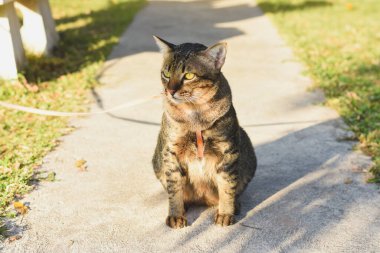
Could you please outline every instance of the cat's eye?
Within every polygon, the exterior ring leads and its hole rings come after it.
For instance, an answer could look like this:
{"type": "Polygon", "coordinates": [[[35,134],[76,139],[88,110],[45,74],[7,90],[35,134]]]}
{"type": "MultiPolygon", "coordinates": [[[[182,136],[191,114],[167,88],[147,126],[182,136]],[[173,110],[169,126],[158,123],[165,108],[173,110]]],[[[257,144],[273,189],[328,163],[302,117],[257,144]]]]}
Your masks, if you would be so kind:
{"type": "Polygon", "coordinates": [[[162,73],[165,78],[170,78],[171,75],[169,71],[168,70],[164,70],[162,73]]]}
{"type": "Polygon", "coordinates": [[[185,75],[185,79],[188,80],[192,80],[195,76],[195,74],[193,73],[186,73],[185,75]]]}

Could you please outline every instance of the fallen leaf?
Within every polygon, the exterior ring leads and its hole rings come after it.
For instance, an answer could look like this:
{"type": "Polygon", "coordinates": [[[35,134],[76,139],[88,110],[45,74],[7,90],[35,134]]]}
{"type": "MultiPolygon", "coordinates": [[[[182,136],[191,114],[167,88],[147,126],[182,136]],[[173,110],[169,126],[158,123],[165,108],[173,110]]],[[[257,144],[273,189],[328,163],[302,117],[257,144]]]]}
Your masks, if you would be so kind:
{"type": "Polygon", "coordinates": [[[14,167],[14,171],[15,170],[19,169],[21,164],[18,162],[16,162],[13,167],[14,167]]]}
{"type": "Polygon", "coordinates": [[[30,84],[26,85],[27,90],[31,92],[35,92],[34,93],[39,91],[39,87],[36,85],[28,85],[30,84]]]}
{"type": "Polygon", "coordinates": [[[352,92],[348,92],[347,91],[346,96],[354,100],[360,100],[360,97],[356,94],[358,93],[352,92]]]}
{"type": "Polygon", "coordinates": [[[22,215],[26,214],[28,211],[28,207],[23,204],[24,203],[18,202],[14,202],[13,205],[17,212],[22,215]]]}
{"type": "Polygon", "coordinates": [[[83,159],[79,159],[81,160],[77,160],[75,163],[76,168],[80,171],[86,171],[87,169],[87,161],[83,159]]]}
{"type": "Polygon", "coordinates": [[[44,180],[51,182],[55,181],[55,179],[56,173],[54,172],[49,172],[45,179],[44,180]]]}
{"type": "Polygon", "coordinates": [[[8,238],[8,242],[13,242],[22,238],[20,235],[13,235],[15,236],[11,236],[8,238]]]}
{"type": "Polygon", "coordinates": [[[14,207],[14,208],[19,209],[17,208],[21,208],[25,205],[23,203],[19,202],[15,202],[13,203],[14,207]]]}
{"type": "Polygon", "coordinates": [[[84,159],[80,159],[75,162],[76,167],[80,167],[84,165],[85,163],[86,165],[86,161],[84,159]]]}
{"type": "Polygon", "coordinates": [[[23,80],[22,83],[23,85],[28,91],[33,92],[37,92],[39,91],[39,87],[37,85],[28,83],[26,80],[23,80]]]}

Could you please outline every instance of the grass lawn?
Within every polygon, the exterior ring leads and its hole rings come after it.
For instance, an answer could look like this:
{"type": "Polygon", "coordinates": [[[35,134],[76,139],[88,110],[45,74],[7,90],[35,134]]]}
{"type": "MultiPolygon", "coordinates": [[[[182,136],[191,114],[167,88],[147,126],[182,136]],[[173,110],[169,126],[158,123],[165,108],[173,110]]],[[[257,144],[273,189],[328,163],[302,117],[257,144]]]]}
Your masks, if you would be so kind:
{"type": "MultiPolygon", "coordinates": [[[[8,102],[45,109],[64,111],[86,111],[89,100],[88,89],[97,85],[96,76],[97,72],[112,48],[118,41],[120,35],[139,9],[145,5],[145,0],[84,0],[80,1],[62,0],[50,0],[52,10],[60,37],[59,45],[54,52],[54,56],[49,58],[28,57],[29,64],[16,82],[0,81],[0,99],[8,102]]],[[[0,217],[13,214],[6,211],[10,203],[33,188],[31,181],[39,178],[38,169],[45,154],[57,145],[58,138],[71,131],[66,118],[40,116],[0,108],[0,217]]]]}
{"type": "Polygon", "coordinates": [[[359,0],[345,1],[341,0],[319,1],[291,0],[258,0],[259,5],[265,13],[269,14],[283,36],[299,58],[307,67],[307,74],[313,78],[316,87],[320,87],[324,91],[327,98],[326,104],[337,110],[351,129],[355,132],[360,142],[360,148],[367,154],[373,157],[375,164],[372,170],[374,177],[368,181],[375,182],[380,182],[380,13],[380,0],[359,0]]]}

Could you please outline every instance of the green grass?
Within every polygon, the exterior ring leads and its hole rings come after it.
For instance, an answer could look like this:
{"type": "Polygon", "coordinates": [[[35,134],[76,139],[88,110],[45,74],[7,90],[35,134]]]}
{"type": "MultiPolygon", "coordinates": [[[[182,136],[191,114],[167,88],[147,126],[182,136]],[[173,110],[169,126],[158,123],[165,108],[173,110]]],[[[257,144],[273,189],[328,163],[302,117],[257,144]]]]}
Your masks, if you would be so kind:
{"type": "MultiPolygon", "coordinates": [[[[0,81],[0,99],[8,102],[45,109],[63,111],[86,111],[89,100],[88,90],[97,84],[96,77],[97,72],[121,34],[138,10],[144,6],[145,0],[85,0],[81,1],[61,0],[50,1],[60,40],[52,58],[44,58],[29,56],[29,63],[17,82],[0,81]]],[[[38,169],[45,154],[57,145],[59,137],[71,131],[66,118],[40,116],[6,109],[0,107],[0,218],[8,214],[7,209],[10,203],[32,189],[31,181],[36,179],[40,173],[38,169]]]]}
{"type": "Polygon", "coordinates": [[[313,78],[316,87],[320,88],[325,92],[327,99],[326,104],[336,109],[355,133],[360,141],[360,148],[367,154],[372,156],[375,164],[372,168],[373,177],[369,182],[380,182],[380,24],[379,20],[380,6],[380,0],[361,0],[345,1],[341,0],[321,1],[287,0],[258,0],[259,5],[265,13],[269,14],[283,36],[301,60],[307,67],[307,74],[313,78]]]}

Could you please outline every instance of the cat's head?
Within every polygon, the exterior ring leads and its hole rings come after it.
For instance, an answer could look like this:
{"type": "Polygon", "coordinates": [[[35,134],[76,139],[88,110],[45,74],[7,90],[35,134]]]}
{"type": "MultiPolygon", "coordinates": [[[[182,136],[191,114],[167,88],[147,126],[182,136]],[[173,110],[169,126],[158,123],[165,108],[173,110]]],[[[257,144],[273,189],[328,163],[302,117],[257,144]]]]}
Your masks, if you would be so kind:
{"type": "Polygon", "coordinates": [[[204,45],[196,43],[187,43],[175,45],[164,40],[158,37],[154,36],[156,42],[164,56],[164,59],[161,71],[161,79],[165,90],[165,94],[169,101],[178,104],[182,103],[201,104],[208,102],[216,92],[218,88],[218,80],[220,79],[221,69],[225,61],[227,46],[225,42],[218,43],[212,46],[208,47],[204,45]]]}

